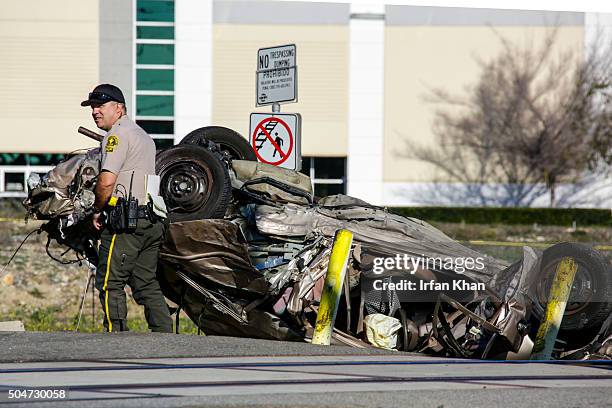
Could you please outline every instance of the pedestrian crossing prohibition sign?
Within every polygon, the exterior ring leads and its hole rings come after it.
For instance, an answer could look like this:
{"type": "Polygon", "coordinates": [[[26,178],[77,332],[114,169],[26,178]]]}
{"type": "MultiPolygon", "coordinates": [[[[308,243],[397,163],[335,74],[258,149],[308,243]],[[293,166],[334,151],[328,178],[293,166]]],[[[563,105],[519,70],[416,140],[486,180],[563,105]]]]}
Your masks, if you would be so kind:
{"type": "Polygon", "coordinates": [[[299,115],[295,114],[275,114],[251,113],[250,139],[250,143],[259,161],[265,163],[285,168],[296,169],[299,158],[299,153],[296,148],[299,129],[299,115]]]}

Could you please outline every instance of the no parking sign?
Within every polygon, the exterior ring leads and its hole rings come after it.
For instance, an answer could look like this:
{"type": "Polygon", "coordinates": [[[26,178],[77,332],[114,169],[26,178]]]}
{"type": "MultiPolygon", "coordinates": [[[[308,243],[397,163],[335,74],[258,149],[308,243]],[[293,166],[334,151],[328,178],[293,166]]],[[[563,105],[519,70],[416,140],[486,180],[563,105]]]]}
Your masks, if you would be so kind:
{"type": "Polygon", "coordinates": [[[300,139],[301,127],[301,116],[295,113],[291,114],[279,113],[270,114],[264,113],[251,113],[250,118],[250,124],[249,141],[258,159],[258,161],[276,166],[299,171],[301,168],[301,143],[300,139]]]}

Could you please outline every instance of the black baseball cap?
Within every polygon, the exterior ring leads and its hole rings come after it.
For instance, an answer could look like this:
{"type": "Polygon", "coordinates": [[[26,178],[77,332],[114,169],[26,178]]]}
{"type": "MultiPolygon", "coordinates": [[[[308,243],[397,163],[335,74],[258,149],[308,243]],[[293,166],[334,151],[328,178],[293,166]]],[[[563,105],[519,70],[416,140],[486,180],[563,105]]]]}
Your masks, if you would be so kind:
{"type": "Polygon", "coordinates": [[[81,102],[81,106],[89,106],[95,103],[102,104],[110,101],[114,101],[125,104],[125,99],[123,94],[121,90],[117,87],[113,85],[109,84],[101,84],[96,86],[93,91],[89,93],[87,100],[81,102]]]}

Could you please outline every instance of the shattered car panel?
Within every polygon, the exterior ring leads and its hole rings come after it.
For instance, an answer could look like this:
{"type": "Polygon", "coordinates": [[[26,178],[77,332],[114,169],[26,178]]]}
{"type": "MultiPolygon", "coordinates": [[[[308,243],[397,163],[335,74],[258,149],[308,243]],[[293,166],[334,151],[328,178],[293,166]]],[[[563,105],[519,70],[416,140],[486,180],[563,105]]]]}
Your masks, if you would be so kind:
{"type": "Polygon", "coordinates": [[[231,222],[223,220],[206,220],[206,222],[198,221],[192,221],[172,223],[167,234],[167,239],[161,254],[161,259],[170,266],[178,267],[188,273],[195,275],[204,272],[203,278],[207,279],[216,284],[228,289],[261,295],[265,295],[268,291],[268,286],[262,274],[249,262],[247,245],[246,241],[237,225],[231,222]]]}

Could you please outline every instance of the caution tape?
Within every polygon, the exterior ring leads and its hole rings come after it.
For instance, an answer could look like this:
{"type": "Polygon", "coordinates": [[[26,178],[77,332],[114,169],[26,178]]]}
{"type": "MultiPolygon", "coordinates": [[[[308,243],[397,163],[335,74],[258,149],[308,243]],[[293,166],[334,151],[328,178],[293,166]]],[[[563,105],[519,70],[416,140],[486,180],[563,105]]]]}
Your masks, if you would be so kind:
{"type": "MultiPolygon", "coordinates": [[[[472,240],[467,241],[462,241],[471,245],[484,246],[494,246],[515,247],[519,247],[528,246],[538,248],[547,248],[558,243],[528,242],[508,242],[494,241],[472,240]]],[[[594,245],[593,249],[604,251],[612,251],[612,245],[594,245]]]]}
{"type": "Polygon", "coordinates": [[[24,220],[21,218],[8,218],[0,217],[0,222],[19,222],[24,220]]]}

